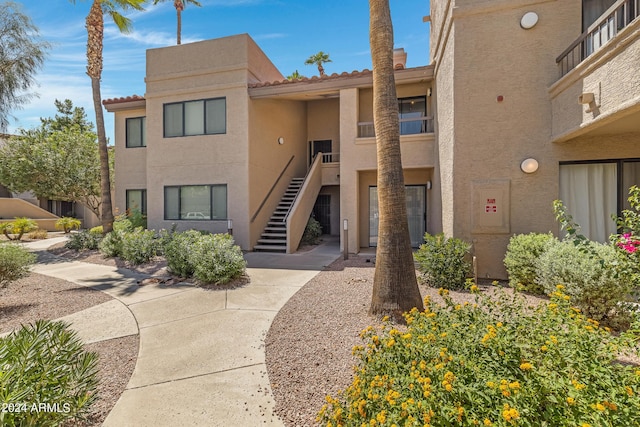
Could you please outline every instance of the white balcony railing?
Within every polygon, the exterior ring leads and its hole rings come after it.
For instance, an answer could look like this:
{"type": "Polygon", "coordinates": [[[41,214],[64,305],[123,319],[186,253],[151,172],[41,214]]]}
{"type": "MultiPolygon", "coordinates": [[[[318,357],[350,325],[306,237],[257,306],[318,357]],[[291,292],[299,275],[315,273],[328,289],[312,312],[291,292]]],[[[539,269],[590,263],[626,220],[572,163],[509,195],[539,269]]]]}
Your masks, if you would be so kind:
{"type": "Polygon", "coordinates": [[[617,35],[619,31],[626,27],[640,15],[640,0],[618,0],[555,60],[561,68],[561,77],[566,74],[581,62],[617,35]]]}
{"type": "MultiPolygon", "coordinates": [[[[433,133],[433,117],[421,117],[419,118],[406,118],[400,119],[400,135],[422,134],[427,133],[433,133]]],[[[358,137],[362,138],[375,137],[374,122],[358,122],[358,137]]]]}

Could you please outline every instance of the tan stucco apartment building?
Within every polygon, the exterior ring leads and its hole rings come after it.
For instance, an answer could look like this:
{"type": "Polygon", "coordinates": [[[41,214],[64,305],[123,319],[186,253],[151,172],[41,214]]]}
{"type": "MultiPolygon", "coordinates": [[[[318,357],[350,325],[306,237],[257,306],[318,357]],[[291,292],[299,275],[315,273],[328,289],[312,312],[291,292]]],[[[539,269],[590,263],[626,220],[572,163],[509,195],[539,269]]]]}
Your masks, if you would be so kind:
{"type": "MultiPolygon", "coordinates": [[[[481,277],[505,278],[502,261],[509,238],[515,233],[559,231],[552,210],[552,201],[561,197],[587,236],[604,241],[616,228],[610,216],[624,208],[628,186],[640,183],[640,0],[431,0],[430,29],[431,65],[405,69],[403,50],[396,50],[396,80],[401,123],[401,142],[412,243],[418,245],[424,232],[441,232],[472,242],[481,277]]],[[[222,232],[232,225],[235,240],[246,250],[295,251],[309,215],[313,213],[328,234],[341,236],[345,219],[348,223],[348,248],[352,253],[377,244],[376,150],[372,108],[372,77],[369,70],[287,81],[247,34],[147,51],[146,95],[106,100],[106,109],[116,114],[116,208],[145,210],[150,228],[193,228],[222,232]]]]}

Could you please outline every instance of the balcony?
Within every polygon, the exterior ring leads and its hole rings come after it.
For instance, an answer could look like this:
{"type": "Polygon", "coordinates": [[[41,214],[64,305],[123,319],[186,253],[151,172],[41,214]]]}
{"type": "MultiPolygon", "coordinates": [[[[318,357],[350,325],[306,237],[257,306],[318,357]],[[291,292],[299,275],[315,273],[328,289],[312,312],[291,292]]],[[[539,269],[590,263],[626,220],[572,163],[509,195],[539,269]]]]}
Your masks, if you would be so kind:
{"type": "Polygon", "coordinates": [[[562,77],[616,36],[620,31],[626,27],[640,15],[640,0],[619,0],[612,6],[560,55],[556,60],[561,70],[562,77]]]}
{"type": "MultiPolygon", "coordinates": [[[[400,135],[410,135],[432,133],[434,132],[433,127],[433,117],[420,117],[418,118],[404,118],[400,119],[400,135]]],[[[375,137],[374,122],[358,122],[358,138],[370,138],[375,137]]]]}

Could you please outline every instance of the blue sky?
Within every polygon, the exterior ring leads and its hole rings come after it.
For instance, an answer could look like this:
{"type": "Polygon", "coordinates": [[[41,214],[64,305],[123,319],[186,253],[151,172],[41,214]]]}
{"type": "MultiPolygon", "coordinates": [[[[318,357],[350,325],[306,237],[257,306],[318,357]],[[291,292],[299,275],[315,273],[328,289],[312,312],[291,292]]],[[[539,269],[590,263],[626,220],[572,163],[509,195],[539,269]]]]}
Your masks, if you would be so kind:
{"type": "MultiPolygon", "coordinates": [[[[286,0],[200,0],[201,8],[188,4],[182,15],[182,44],[248,32],[285,77],[297,69],[302,75],[311,76],[318,73],[316,67],[304,65],[305,59],[321,50],[329,54],[333,62],[325,64],[327,74],[371,68],[368,35],[368,2],[364,0],[330,0],[318,1],[286,0]]],[[[21,110],[12,111],[18,120],[11,122],[9,132],[13,133],[18,128],[29,128],[39,125],[39,117],[51,117],[55,115],[54,99],[70,98],[75,105],[84,107],[90,120],[95,122],[89,78],[86,74],[86,40],[85,19],[92,0],[76,0],[75,6],[68,0],[17,0],[39,29],[42,37],[53,45],[43,68],[36,77],[38,86],[33,89],[39,96],[21,110]]],[[[176,13],[172,0],[166,0],[155,7],[150,0],[145,11],[127,13],[133,22],[133,32],[126,35],[119,33],[113,24],[106,18],[104,61],[102,84],[102,99],[133,95],[144,95],[145,53],[147,49],[176,45],[176,13]]],[[[403,47],[408,54],[407,67],[427,65],[429,60],[428,49],[429,24],[422,23],[422,17],[429,14],[429,0],[390,0],[396,47],[403,47]]],[[[113,143],[113,114],[105,112],[107,135],[113,143]]]]}

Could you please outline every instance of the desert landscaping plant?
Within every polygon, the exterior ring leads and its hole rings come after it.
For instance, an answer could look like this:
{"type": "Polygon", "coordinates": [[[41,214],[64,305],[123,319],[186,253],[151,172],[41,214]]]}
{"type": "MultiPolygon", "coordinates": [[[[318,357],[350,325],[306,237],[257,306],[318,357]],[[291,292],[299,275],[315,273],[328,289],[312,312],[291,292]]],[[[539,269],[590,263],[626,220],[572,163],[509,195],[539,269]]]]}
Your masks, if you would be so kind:
{"type": "Polygon", "coordinates": [[[14,221],[8,222],[0,223],[0,229],[9,240],[21,240],[24,234],[36,229],[38,227],[37,224],[34,220],[24,217],[17,217],[14,221]]]}
{"type": "Polygon", "coordinates": [[[322,228],[319,222],[314,218],[310,217],[306,226],[301,240],[301,244],[312,245],[317,245],[322,234],[322,228]]]}
{"type": "Polygon", "coordinates": [[[34,240],[39,239],[47,239],[48,235],[48,231],[44,229],[38,228],[37,228],[27,233],[27,238],[34,240]]]}
{"type": "Polygon", "coordinates": [[[96,353],[86,352],[80,339],[65,323],[40,320],[31,325],[25,326],[0,339],[0,404],[3,405],[0,414],[0,426],[58,426],[71,419],[82,420],[97,398],[96,389],[98,382],[98,362],[96,353]]]}
{"type": "Polygon", "coordinates": [[[7,286],[11,282],[26,276],[29,274],[29,268],[36,261],[36,256],[17,244],[11,243],[0,243],[0,288],[7,286]]]}
{"type": "Polygon", "coordinates": [[[544,252],[549,241],[555,239],[551,233],[544,234],[538,233],[531,233],[527,234],[521,234],[512,236],[507,247],[507,251],[504,260],[504,264],[508,273],[510,286],[519,290],[536,294],[545,294],[545,289],[536,281],[536,272],[539,257],[544,252]]]}
{"type": "Polygon", "coordinates": [[[62,217],[56,221],[55,226],[56,230],[62,230],[67,234],[71,232],[71,230],[79,230],[81,226],[81,220],[71,217],[62,217]]]}
{"type": "Polygon", "coordinates": [[[64,247],[77,251],[86,250],[94,250],[98,249],[103,236],[101,230],[94,232],[93,229],[89,231],[83,230],[76,233],[71,233],[64,247]]]}
{"type": "Polygon", "coordinates": [[[242,252],[239,246],[235,245],[233,238],[227,234],[212,234],[210,235],[204,235],[199,238],[195,245],[193,253],[194,278],[205,284],[212,284],[221,285],[241,276],[245,273],[246,265],[242,252]]]}
{"type": "Polygon", "coordinates": [[[475,303],[456,304],[446,290],[441,290],[444,306],[427,299],[425,311],[414,310],[406,315],[407,328],[401,330],[388,323],[382,329],[370,327],[361,332],[365,344],[352,349],[359,361],[352,384],[339,396],[330,396],[318,419],[326,426],[502,426],[607,426],[640,425],[640,369],[636,366],[616,362],[619,352],[638,353],[632,341],[614,335],[570,305],[562,286],[557,287],[550,299],[531,309],[519,294],[503,292],[492,297],[478,293],[478,288],[472,284],[471,291],[477,295],[475,303]]]}
{"type": "Polygon", "coordinates": [[[443,233],[432,235],[426,233],[424,237],[424,244],[422,244],[414,256],[418,265],[418,269],[424,276],[429,286],[448,289],[460,289],[464,288],[466,279],[469,275],[471,271],[471,266],[469,260],[467,259],[471,245],[459,239],[453,237],[449,238],[445,237],[443,233]]]}
{"type": "Polygon", "coordinates": [[[160,240],[156,238],[155,232],[151,230],[145,230],[139,227],[132,231],[124,232],[113,231],[111,234],[116,233],[121,233],[120,240],[120,252],[119,256],[123,259],[135,265],[142,264],[149,261],[159,253],[160,249],[160,240]]]}

